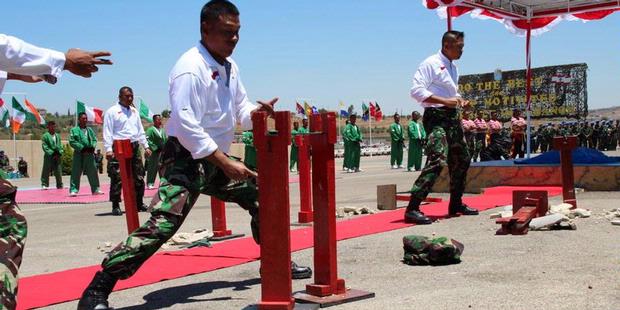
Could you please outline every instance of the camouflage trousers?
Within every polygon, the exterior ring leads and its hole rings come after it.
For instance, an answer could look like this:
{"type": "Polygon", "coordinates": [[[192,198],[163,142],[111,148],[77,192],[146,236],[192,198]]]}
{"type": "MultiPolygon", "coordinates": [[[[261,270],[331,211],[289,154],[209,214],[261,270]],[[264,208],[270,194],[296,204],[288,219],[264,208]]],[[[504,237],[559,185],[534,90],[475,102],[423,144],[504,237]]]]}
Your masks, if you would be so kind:
{"type": "MultiPolygon", "coordinates": [[[[142,205],[145,188],[145,182],[144,178],[145,172],[141,153],[137,142],[132,142],[133,152],[133,156],[131,161],[137,206],[142,205]]],[[[110,179],[110,187],[109,200],[112,202],[121,202],[121,193],[122,187],[120,171],[120,164],[116,158],[113,158],[107,162],[107,172],[110,179]]]]}
{"type": "Polygon", "coordinates": [[[476,152],[476,143],[475,136],[473,132],[466,132],[468,133],[464,133],[464,137],[467,149],[469,154],[473,157],[473,153],[474,155],[476,152]]]}
{"type": "Polygon", "coordinates": [[[484,133],[476,133],[474,137],[475,143],[475,145],[473,153],[471,153],[472,160],[475,162],[477,161],[480,153],[486,146],[486,134],[484,133]]]}
{"type": "Polygon", "coordinates": [[[429,133],[428,140],[426,148],[427,160],[424,168],[412,187],[411,192],[412,197],[422,200],[426,198],[444,167],[448,166],[450,178],[450,192],[451,194],[450,203],[460,204],[464,190],[467,173],[470,163],[470,156],[465,140],[459,117],[459,113],[454,109],[440,108],[426,108],[424,114],[423,122],[426,132],[429,133]]]}
{"type": "Polygon", "coordinates": [[[205,159],[193,159],[190,154],[178,141],[174,136],[169,138],[162,152],[160,172],[161,177],[158,195],[154,197],[150,205],[151,216],[148,221],[129,235],[126,241],[116,246],[102,262],[102,266],[105,271],[120,279],[125,279],[129,277],[170,238],[175,234],[196,202],[200,194],[210,195],[223,201],[236,203],[248,211],[252,217],[251,222],[252,231],[255,241],[259,243],[258,218],[258,189],[254,180],[239,182],[232,182],[221,169],[210,163],[205,159]]]}
{"type": "Polygon", "coordinates": [[[0,219],[0,252],[2,253],[0,267],[0,309],[16,309],[16,302],[18,279],[18,272],[22,259],[22,255],[27,235],[27,225],[25,217],[15,202],[16,188],[10,183],[4,179],[0,179],[0,206],[1,210],[0,219]]]}

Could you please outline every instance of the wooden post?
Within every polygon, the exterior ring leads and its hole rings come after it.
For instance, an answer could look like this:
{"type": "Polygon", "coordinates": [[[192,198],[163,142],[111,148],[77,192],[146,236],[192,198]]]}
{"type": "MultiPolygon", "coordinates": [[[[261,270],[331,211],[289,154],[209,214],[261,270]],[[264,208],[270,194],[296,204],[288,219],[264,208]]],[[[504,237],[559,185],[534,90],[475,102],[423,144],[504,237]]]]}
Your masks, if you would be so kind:
{"type": "Polygon", "coordinates": [[[135,187],[133,177],[132,162],[133,152],[131,140],[114,140],[113,144],[114,154],[115,158],[118,160],[121,177],[122,189],[127,225],[128,234],[130,234],[138,228],[139,224],[138,212],[136,202],[135,187]]]}

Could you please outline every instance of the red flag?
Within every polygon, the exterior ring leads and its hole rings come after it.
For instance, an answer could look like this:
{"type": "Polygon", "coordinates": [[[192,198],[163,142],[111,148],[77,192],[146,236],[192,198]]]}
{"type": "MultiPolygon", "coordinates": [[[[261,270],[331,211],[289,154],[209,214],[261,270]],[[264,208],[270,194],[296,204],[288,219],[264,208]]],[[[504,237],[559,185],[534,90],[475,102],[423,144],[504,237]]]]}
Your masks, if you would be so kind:
{"type": "Polygon", "coordinates": [[[375,117],[375,107],[372,102],[369,102],[370,108],[369,107],[370,111],[370,115],[371,117],[375,117]]]}
{"type": "Polygon", "coordinates": [[[383,116],[382,113],[380,106],[375,102],[376,107],[375,116],[376,121],[381,121],[383,116]]]}

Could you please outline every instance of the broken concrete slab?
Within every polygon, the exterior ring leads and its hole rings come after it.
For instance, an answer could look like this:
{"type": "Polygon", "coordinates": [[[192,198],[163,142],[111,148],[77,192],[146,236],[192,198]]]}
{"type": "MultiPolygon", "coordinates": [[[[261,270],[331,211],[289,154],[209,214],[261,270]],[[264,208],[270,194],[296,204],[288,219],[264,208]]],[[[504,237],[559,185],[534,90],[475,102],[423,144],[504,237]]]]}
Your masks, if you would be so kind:
{"type": "Polygon", "coordinates": [[[563,214],[557,213],[556,214],[552,214],[545,216],[532,219],[529,224],[529,228],[532,230],[538,230],[552,226],[561,222],[564,221],[565,217],[563,214]]]}
{"type": "Polygon", "coordinates": [[[613,220],[612,219],[611,224],[616,226],[620,226],[620,220],[613,220]]]}

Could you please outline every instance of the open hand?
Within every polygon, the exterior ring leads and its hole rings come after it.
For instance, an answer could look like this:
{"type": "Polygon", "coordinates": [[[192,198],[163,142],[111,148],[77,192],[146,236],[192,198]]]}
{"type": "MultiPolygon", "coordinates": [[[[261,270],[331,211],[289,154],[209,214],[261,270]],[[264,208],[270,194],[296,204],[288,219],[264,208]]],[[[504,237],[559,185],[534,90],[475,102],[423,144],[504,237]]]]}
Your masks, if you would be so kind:
{"type": "Polygon", "coordinates": [[[275,103],[280,99],[277,97],[276,97],[267,102],[259,101],[256,102],[260,105],[259,106],[255,111],[261,111],[268,112],[266,113],[270,116],[273,116],[274,114],[274,107],[275,103]]]}
{"type": "Polygon", "coordinates": [[[69,49],[65,55],[66,59],[64,69],[67,70],[76,75],[84,77],[91,77],[92,73],[99,71],[97,65],[111,65],[112,63],[109,59],[98,58],[105,56],[111,56],[111,53],[106,51],[91,52],[75,49],[69,49]]]}

